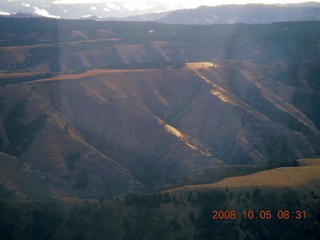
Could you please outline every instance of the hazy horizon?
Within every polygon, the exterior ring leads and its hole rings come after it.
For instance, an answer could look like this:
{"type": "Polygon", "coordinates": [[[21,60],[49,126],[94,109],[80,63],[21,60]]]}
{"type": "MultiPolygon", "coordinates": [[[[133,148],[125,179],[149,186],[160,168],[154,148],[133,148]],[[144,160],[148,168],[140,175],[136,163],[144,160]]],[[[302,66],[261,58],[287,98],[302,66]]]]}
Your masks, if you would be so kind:
{"type": "Polygon", "coordinates": [[[167,0],[158,1],[148,0],[116,0],[112,1],[98,0],[93,1],[85,0],[48,0],[40,1],[36,0],[30,1],[18,0],[14,1],[10,0],[0,0],[0,14],[7,15],[20,12],[37,14],[45,17],[64,18],[77,18],[82,17],[95,16],[99,18],[112,17],[118,18],[150,13],[166,12],[181,9],[189,9],[196,8],[200,6],[214,6],[236,4],[290,4],[312,2],[319,3],[320,1],[278,0],[262,1],[264,0],[244,0],[238,1],[232,0],[220,1],[200,0],[202,1],[180,0],[171,1],[167,0]]]}

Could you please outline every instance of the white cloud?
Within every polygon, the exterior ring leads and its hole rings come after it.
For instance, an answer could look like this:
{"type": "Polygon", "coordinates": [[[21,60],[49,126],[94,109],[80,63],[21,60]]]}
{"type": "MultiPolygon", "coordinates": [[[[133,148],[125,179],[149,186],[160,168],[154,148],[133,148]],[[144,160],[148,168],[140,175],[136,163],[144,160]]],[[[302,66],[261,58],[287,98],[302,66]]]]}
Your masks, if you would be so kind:
{"type": "Polygon", "coordinates": [[[95,3],[104,3],[108,1],[105,0],[56,0],[51,3],[56,4],[75,4],[90,3],[94,4],[95,3]]]}
{"type": "Polygon", "coordinates": [[[108,9],[109,10],[121,10],[121,3],[119,2],[107,2],[105,5],[106,7],[104,10],[106,11],[106,8],[108,9]]]}
{"type": "Polygon", "coordinates": [[[41,9],[37,7],[34,7],[34,9],[35,13],[41,16],[52,18],[61,18],[58,16],[50,15],[45,9],[41,9]]]}
{"type": "Polygon", "coordinates": [[[23,6],[26,7],[31,7],[30,4],[26,3],[22,3],[23,6]]]}
{"type": "Polygon", "coordinates": [[[90,10],[94,11],[97,11],[97,7],[93,6],[92,7],[91,5],[90,10]]]}
{"type": "Polygon", "coordinates": [[[0,15],[10,15],[10,13],[6,12],[0,11],[0,15]]]}
{"type": "Polygon", "coordinates": [[[141,1],[131,0],[133,1],[129,1],[123,2],[123,7],[128,10],[130,11],[141,10],[145,10],[149,8],[148,2],[146,1],[141,1]]]}

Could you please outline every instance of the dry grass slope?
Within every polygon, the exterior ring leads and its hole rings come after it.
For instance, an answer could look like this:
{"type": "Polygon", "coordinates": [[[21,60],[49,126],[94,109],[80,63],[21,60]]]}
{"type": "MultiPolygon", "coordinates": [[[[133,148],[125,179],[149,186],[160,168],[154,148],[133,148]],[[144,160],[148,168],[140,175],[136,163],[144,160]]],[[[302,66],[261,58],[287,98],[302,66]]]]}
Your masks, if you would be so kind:
{"type": "Polygon", "coordinates": [[[185,191],[202,190],[223,189],[227,187],[231,189],[240,189],[261,187],[282,188],[293,187],[291,188],[310,186],[314,187],[320,193],[320,159],[299,159],[300,167],[283,167],[279,168],[256,173],[245,176],[237,177],[232,177],[224,179],[216,183],[211,184],[207,184],[188,186],[182,187],[170,191],[185,191]]]}

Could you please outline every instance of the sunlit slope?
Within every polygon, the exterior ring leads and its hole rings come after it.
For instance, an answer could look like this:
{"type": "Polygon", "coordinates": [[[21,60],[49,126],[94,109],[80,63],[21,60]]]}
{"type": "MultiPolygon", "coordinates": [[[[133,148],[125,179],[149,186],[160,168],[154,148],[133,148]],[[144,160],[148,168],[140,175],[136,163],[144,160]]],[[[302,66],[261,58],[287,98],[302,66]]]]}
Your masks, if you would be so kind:
{"type": "MultiPolygon", "coordinates": [[[[1,134],[3,141],[2,150],[29,164],[35,171],[45,175],[51,183],[46,190],[54,196],[98,197],[102,195],[107,196],[130,190],[148,187],[186,177],[199,170],[222,163],[210,154],[210,148],[199,141],[183,133],[170,124],[167,118],[169,113],[175,111],[194,98],[193,87],[197,82],[189,72],[157,71],[114,71],[98,73],[88,76],[73,75],[73,79],[61,78],[26,83],[7,86],[1,93],[3,104],[2,118],[6,121],[1,127],[1,134]],[[181,98],[175,98],[176,94],[180,94],[181,98]],[[17,135],[20,131],[27,134],[17,135]],[[172,90],[169,84],[173,84],[172,90]]],[[[13,174],[7,176],[14,182],[18,178],[13,174]]],[[[33,193],[29,191],[23,191],[33,197],[33,193]]],[[[200,89],[205,90],[207,85],[201,85],[200,89]]]]}
{"type": "Polygon", "coordinates": [[[18,84],[10,84],[2,88],[0,92],[3,104],[2,117],[6,121],[1,127],[2,151],[13,155],[35,168],[45,172],[55,182],[67,188],[71,196],[97,196],[106,192],[111,195],[125,190],[171,183],[185,179],[211,167],[226,164],[269,164],[273,166],[285,164],[295,158],[316,157],[319,153],[319,132],[311,120],[280,94],[275,97],[272,89],[264,87],[252,77],[252,72],[236,69],[221,65],[210,65],[203,67],[195,64],[191,69],[143,69],[111,70],[93,69],[83,73],[65,73],[49,78],[45,78],[18,84]],[[16,136],[14,128],[25,134],[16,136]]]}
{"type": "Polygon", "coordinates": [[[309,189],[313,189],[317,192],[320,192],[320,159],[302,159],[298,161],[300,165],[299,167],[285,167],[269,170],[264,171],[252,174],[246,176],[236,177],[230,177],[222,180],[216,183],[210,184],[195,185],[191,186],[187,186],[172,190],[173,191],[185,191],[200,190],[223,189],[227,187],[231,189],[238,189],[267,188],[295,188],[302,189],[304,188],[309,189]]]}
{"type": "MultiPolygon", "coordinates": [[[[105,127],[110,149],[110,141],[114,142],[118,139],[124,147],[121,153],[121,158],[125,159],[126,150],[135,151],[140,148],[144,153],[153,152],[152,148],[145,149],[146,137],[140,134],[149,129],[147,124],[144,128],[138,126],[134,119],[139,119],[155,126],[152,131],[165,131],[173,137],[188,146],[188,151],[199,149],[203,152],[229,163],[267,163],[270,158],[276,161],[283,161],[306,156],[312,157],[319,151],[316,136],[320,134],[312,122],[300,111],[292,106],[289,101],[281,100],[288,108],[279,107],[279,101],[275,102],[266,97],[250,78],[241,72],[234,69],[233,77],[229,75],[232,69],[228,67],[219,67],[208,70],[124,70],[97,71],[96,77],[93,70],[73,78],[67,75],[56,78],[45,80],[37,80],[38,85],[51,94],[50,98],[63,114],[81,128],[81,132],[89,135],[100,147],[105,144],[94,139],[105,133],[97,130],[92,131],[97,125],[105,127]],[[94,112],[106,120],[107,126],[93,118],[91,105],[105,105],[104,112],[94,112]],[[114,123],[120,126],[116,134],[115,130],[106,131],[110,127],[114,130],[114,123]],[[125,116],[132,116],[130,121],[126,120],[125,116]],[[131,135],[139,129],[138,135],[131,135]],[[115,122],[115,119],[122,119],[121,122],[115,122]],[[61,99],[67,98],[65,104],[61,99]]],[[[159,144],[157,139],[153,138],[149,141],[159,144]]],[[[151,133],[146,135],[151,136],[156,133],[151,133]]],[[[162,134],[156,134],[161,138],[162,134]]]]}
{"type": "MultiPolygon", "coordinates": [[[[66,118],[70,120],[75,128],[82,133],[86,140],[98,149],[116,161],[137,174],[144,182],[147,174],[155,174],[148,177],[157,178],[161,181],[167,181],[165,176],[179,178],[186,176],[194,171],[202,169],[218,163],[215,157],[211,155],[203,144],[180,131],[177,127],[171,124],[169,117],[183,110],[189,102],[198,96],[202,92],[194,92],[194,85],[198,83],[198,79],[189,71],[156,70],[150,71],[112,71],[87,78],[85,77],[80,80],[37,81],[37,85],[46,96],[66,118]]],[[[206,91],[206,84],[199,85],[201,91],[206,91]]]]}
{"type": "Polygon", "coordinates": [[[229,66],[235,63],[229,63],[225,65],[217,65],[213,67],[201,67],[192,69],[201,81],[207,84],[210,88],[208,94],[198,99],[197,105],[194,101],[189,108],[195,117],[191,117],[188,113],[179,117],[181,129],[190,135],[197,134],[197,138],[204,142],[210,142],[215,151],[216,157],[225,159],[232,158],[233,163],[237,159],[242,158],[241,162],[250,162],[250,157],[256,161],[262,163],[268,161],[265,159],[272,159],[276,161],[282,161],[286,159],[301,158],[300,154],[310,154],[319,151],[319,141],[313,136],[318,136],[319,132],[314,122],[299,109],[292,104],[291,98],[284,94],[290,88],[291,92],[295,90],[287,85],[279,83],[271,79],[266,80],[263,76],[254,73],[260,69],[257,66],[249,71],[239,70],[229,66]],[[242,149],[246,149],[246,154],[233,156],[234,147],[228,152],[223,148],[229,144],[232,135],[236,138],[242,149]],[[299,143],[295,141],[300,138],[301,134],[307,136],[299,143]],[[298,147],[294,151],[290,150],[292,146],[298,147]],[[310,145],[302,143],[311,140],[310,145]],[[214,102],[216,102],[215,107],[211,107],[214,102]],[[194,128],[189,128],[191,124],[194,128]],[[220,126],[230,126],[226,128],[220,126]],[[312,149],[308,148],[312,145],[312,149]]]}

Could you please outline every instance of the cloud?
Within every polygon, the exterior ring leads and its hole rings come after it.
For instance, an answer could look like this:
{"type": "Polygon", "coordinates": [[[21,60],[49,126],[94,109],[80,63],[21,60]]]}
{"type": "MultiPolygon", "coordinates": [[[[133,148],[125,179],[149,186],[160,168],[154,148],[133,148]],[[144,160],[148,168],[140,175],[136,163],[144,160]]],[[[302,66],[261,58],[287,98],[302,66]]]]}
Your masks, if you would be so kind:
{"type": "Polygon", "coordinates": [[[74,4],[89,3],[93,3],[91,4],[98,3],[102,3],[107,1],[104,0],[56,0],[51,3],[53,4],[74,4]]]}
{"type": "Polygon", "coordinates": [[[156,4],[161,4],[169,6],[184,6],[185,8],[190,7],[198,6],[199,4],[203,4],[206,2],[210,2],[209,0],[205,1],[183,0],[164,0],[160,1],[150,0],[116,0],[112,1],[104,0],[56,0],[52,2],[54,3],[52,4],[69,4],[90,3],[106,3],[106,5],[114,4],[115,5],[122,5],[126,8],[131,10],[135,10],[137,9],[142,10],[151,7],[156,4]]]}
{"type": "Polygon", "coordinates": [[[103,9],[106,11],[115,10],[121,10],[121,3],[119,4],[114,3],[116,2],[108,2],[104,5],[107,7],[103,9]]]}
{"type": "Polygon", "coordinates": [[[122,3],[124,8],[130,11],[141,10],[145,10],[149,8],[148,5],[147,1],[137,1],[131,0],[133,1],[126,1],[122,3]]]}
{"type": "Polygon", "coordinates": [[[0,15],[10,15],[10,13],[6,12],[0,11],[0,15]]]}
{"type": "Polygon", "coordinates": [[[50,15],[45,9],[41,9],[37,7],[34,7],[34,12],[39,15],[42,16],[52,18],[61,18],[58,16],[50,15]]]}

